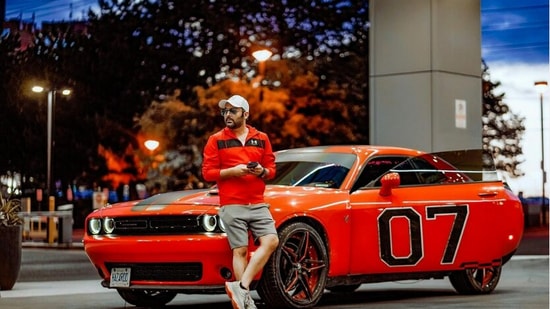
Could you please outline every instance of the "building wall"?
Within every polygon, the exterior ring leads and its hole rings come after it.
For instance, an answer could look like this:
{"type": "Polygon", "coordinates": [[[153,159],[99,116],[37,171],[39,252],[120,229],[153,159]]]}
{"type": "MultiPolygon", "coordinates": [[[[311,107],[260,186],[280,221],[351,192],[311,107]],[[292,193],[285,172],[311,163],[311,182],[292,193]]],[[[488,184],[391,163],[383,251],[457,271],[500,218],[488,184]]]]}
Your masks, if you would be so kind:
{"type": "Polygon", "coordinates": [[[481,116],[481,55],[480,0],[371,0],[369,4],[371,28],[369,32],[370,118],[370,144],[403,146],[428,151],[481,148],[481,116]]]}

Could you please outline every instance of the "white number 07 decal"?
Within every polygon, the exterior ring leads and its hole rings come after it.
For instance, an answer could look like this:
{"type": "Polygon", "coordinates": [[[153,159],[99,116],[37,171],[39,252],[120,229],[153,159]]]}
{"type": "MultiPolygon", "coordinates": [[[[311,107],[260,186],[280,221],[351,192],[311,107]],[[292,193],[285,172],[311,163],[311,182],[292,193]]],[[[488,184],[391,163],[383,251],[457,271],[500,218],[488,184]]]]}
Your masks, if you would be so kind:
{"type": "MultiPolygon", "coordinates": [[[[382,260],[390,266],[407,266],[414,265],[423,258],[423,241],[421,223],[422,225],[421,215],[412,208],[390,208],[384,210],[378,218],[378,222],[380,238],[379,247],[382,260]],[[408,220],[411,249],[411,254],[406,257],[397,257],[393,255],[391,236],[391,220],[397,217],[404,217],[408,220]]],[[[447,205],[443,206],[431,206],[426,208],[426,220],[433,220],[442,215],[454,215],[454,220],[446,246],[442,257],[441,264],[450,264],[454,262],[464,228],[468,215],[468,205],[447,205]]],[[[431,231],[436,233],[439,231],[431,231]]]]}

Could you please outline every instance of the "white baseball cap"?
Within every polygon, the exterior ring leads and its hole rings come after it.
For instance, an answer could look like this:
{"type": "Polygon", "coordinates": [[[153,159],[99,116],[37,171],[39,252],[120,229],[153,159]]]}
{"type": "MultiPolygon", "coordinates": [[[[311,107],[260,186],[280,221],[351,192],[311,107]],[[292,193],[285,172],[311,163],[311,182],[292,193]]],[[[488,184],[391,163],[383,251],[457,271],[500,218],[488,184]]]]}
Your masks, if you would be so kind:
{"type": "Polygon", "coordinates": [[[243,108],[245,112],[249,112],[249,105],[246,99],[239,95],[233,95],[228,99],[224,99],[218,102],[220,103],[218,104],[220,108],[225,108],[225,104],[228,103],[235,107],[243,108]]]}

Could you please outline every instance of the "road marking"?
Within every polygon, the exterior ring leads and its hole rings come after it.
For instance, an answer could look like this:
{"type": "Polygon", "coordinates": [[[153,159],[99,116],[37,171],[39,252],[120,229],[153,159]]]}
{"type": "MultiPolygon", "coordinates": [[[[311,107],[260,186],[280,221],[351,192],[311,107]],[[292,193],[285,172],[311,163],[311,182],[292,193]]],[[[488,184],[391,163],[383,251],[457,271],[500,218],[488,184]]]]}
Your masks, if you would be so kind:
{"type": "Polygon", "coordinates": [[[73,281],[55,281],[33,282],[17,282],[11,290],[0,291],[0,298],[10,298],[33,297],[48,296],[65,295],[84,294],[117,292],[115,290],[102,287],[99,280],[77,280],[73,281]]]}
{"type": "Polygon", "coordinates": [[[512,260],[536,260],[545,259],[549,259],[549,255],[516,255],[512,257],[512,260]]]}

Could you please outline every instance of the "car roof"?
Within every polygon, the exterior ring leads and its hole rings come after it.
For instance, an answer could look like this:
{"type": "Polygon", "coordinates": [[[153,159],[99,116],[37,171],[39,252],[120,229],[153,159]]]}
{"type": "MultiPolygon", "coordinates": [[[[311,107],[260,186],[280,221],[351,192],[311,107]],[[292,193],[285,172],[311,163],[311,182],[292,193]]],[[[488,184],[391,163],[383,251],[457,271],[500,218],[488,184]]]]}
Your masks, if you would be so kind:
{"type": "Polygon", "coordinates": [[[389,154],[394,155],[417,156],[426,152],[409,148],[393,146],[365,145],[325,145],[321,146],[315,146],[295,148],[277,151],[277,153],[299,154],[300,153],[352,153],[362,157],[368,157],[375,154],[378,155],[387,155],[389,154]]]}

